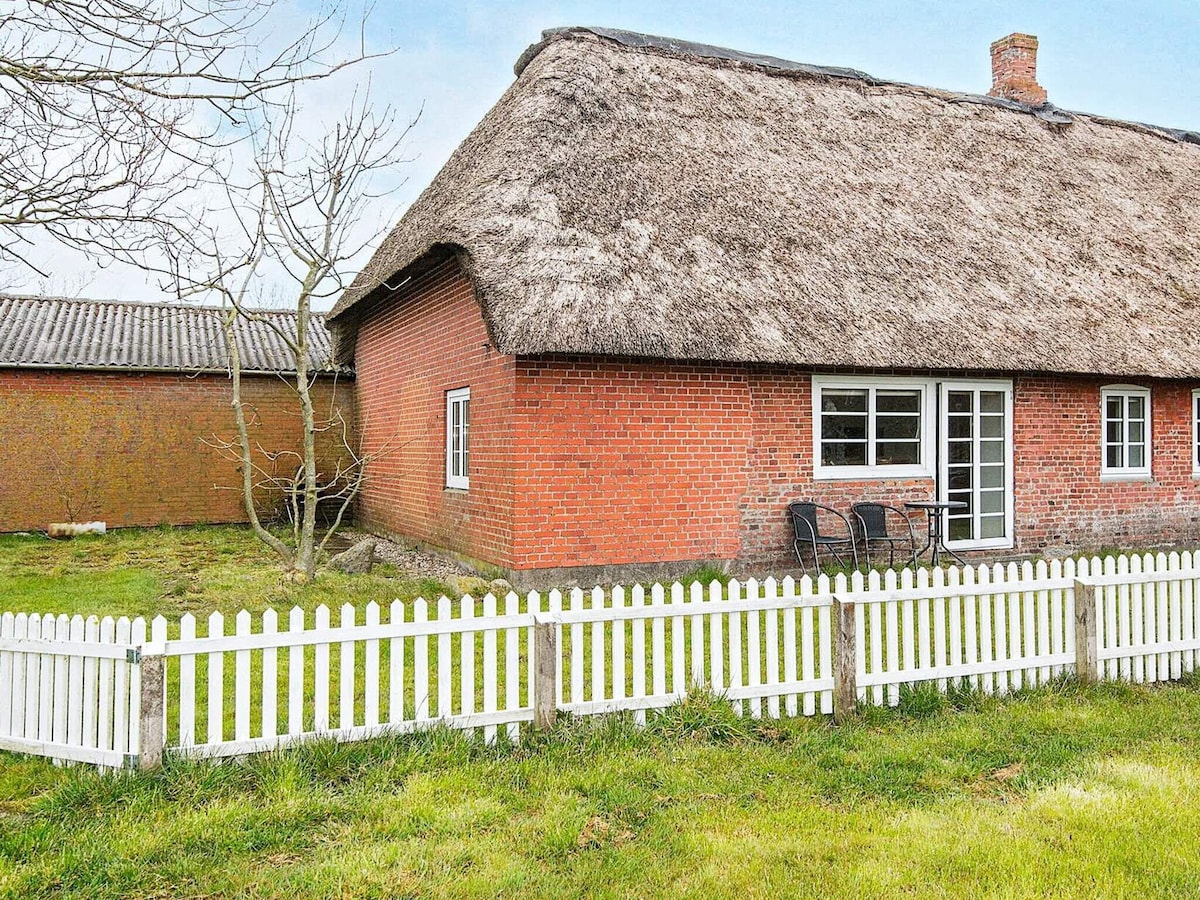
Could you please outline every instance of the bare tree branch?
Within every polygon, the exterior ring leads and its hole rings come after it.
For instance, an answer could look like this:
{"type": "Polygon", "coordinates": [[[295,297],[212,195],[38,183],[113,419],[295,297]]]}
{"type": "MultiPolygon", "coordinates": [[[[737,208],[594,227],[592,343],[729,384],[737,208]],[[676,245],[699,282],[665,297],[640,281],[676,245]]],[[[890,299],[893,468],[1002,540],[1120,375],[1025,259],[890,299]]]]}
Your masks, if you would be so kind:
{"type": "Polygon", "coordinates": [[[187,223],[178,213],[202,204],[201,195],[222,185],[230,170],[229,149],[249,138],[266,113],[286,106],[296,85],[329,77],[350,65],[382,55],[368,51],[363,27],[347,30],[345,14],[336,6],[280,37],[291,10],[272,0],[12,0],[0,4],[0,237],[0,260],[35,268],[23,248],[44,235],[103,259],[114,258],[138,264],[164,229],[179,233],[187,223]]]}
{"type": "MultiPolygon", "coordinates": [[[[259,141],[254,177],[246,189],[228,188],[229,214],[238,219],[237,240],[214,232],[199,221],[189,224],[186,240],[164,231],[161,239],[171,241],[169,278],[176,294],[182,297],[214,297],[220,300],[232,380],[237,441],[212,441],[241,467],[243,500],[254,532],[279,555],[290,578],[307,581],[315,574],[321,554],[362,488],[370,462],[393,448],[386,445],[376,454],[363,454],[349,421],[332,402],[326,418],[318,418],[312,387],[330,361],[313,359],[312,348],[313,300],[342,290],[353,276],[352,258],[357,247],[374,176],[405,163],[402,146],[416,119],[397,129],[393,111],[374,112],[365,93],[354,97],[342,118],[317,141],[299,138],[301,114],[293,99],[282,104],[267,117],[268,127],[259,141]],[[261,322],[276,333],[290,354],[285,376],[295,392],[300,421],[299,450],[272,451],[255,445],[241,389],[241,355],[237,343],[238,324],[261,322]],[[268,259],[278,264],[292,281],[294,316],[286,327],[252,302],[259,268],[268,259]],[[264,492],[276,494],[290,512],[291,534],[287,541],[263,526],[254,504],[264,492]],[[338,504],[332,523],[317,536],[318,515],[322,502],[338,504]],[[325,461],[333,471],[322,471],[317,437],[326,445],[336,444],[337,452],[325,461]]],[[[305,119],[305,134],[313,130],[305,119]]]]}

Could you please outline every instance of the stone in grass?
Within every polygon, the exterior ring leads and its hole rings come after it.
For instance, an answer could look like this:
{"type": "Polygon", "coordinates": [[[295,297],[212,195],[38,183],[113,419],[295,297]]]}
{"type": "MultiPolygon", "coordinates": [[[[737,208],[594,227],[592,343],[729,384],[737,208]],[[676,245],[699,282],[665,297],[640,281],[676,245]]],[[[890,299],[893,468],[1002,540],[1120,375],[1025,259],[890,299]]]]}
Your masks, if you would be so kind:
{"type": "Polygon", "coordinates": [[[106,534],[106,523],[97,521],[85,523],[50,523],[46,532],[50,538],[66,538],[88,534],[95,534],[102,535],[106,534]]]}
{"type": "Polygon", "coordinates": [[[466,595],[469,595],[477,599],[481,598],[490,591],[489,583],[484,579],[471,575],[463,575],[459,576],[451,576],[443,580],[447,590],[447,595],[452,599],[456,599],[466,595]]]}
{"type": "Polygon", "coordinates": [[[333,556],[329,562],[329,568],[346,574],[366,574],[372,571],[376,545],[376,539],[368,538],[358,542],[346,550],[333,556]]]}

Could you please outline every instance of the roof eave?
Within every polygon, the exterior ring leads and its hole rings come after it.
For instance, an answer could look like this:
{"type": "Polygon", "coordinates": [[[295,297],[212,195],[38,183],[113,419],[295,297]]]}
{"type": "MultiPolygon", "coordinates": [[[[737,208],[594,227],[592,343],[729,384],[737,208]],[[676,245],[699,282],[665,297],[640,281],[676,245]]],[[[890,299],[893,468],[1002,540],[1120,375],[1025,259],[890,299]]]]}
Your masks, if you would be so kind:
{"type": "MultiPolygon", "coordinates": [[[[0,362],[0,370],[24,370],[86,372],[121,374],[166,374],[188,376],[229,376],[229,369],[205,368],[161,367],[118,365],[19,362],[0,362]]],[[[334,369],[310,369],[308,374],[323,378],[330,377],[355,378],[354,369],[345,367],[334,369]]],[[[243,368],[241,374],[247,376],[266,376],[293,377],[298,373],[294,370],[254,369],[243,368]]]]}

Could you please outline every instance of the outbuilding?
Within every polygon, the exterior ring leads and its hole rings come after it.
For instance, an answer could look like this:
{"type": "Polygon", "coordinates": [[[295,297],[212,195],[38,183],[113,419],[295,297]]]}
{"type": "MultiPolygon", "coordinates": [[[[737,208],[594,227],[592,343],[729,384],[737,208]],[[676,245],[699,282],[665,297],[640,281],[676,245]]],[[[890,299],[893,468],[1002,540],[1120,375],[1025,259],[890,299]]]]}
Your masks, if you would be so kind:
{"type": "MultiPolygon", "coordinates": [[[[245,521],[238,464],[222,447],[236,436],[227,356],[219,309],[197,306],[0,295],[0,408],[3,478],[0,482],[0,532],[44,529],[53,522],[103,520],[110,527],[245,521]]],[[[295,332],[295,313],[263,310],[238,323],[237,340],[243,367],[243,390],[256,459],[263,469],[287,475],[301,446],[302,430],[292,362],[281,335],[295,332]]],[[[319,318],[310,332],[315,401],[321,417],[331,420],[337,412],[354,422],[353,372],[332,364],[328,334],[319,318]]],[[[320,436],[322,470],[333,471],[340,448],[340,431],[328,430],[320,436]]],[[[280,494],[263,490],[258,501],[267,514],[281,502],[280,494]]]]}

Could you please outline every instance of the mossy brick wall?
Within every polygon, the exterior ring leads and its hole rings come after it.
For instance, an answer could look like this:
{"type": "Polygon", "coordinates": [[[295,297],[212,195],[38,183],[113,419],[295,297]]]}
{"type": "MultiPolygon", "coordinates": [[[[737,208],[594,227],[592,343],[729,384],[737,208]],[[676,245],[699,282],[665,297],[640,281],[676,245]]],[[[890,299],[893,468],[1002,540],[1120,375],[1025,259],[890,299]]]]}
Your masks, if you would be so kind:
{"type": "MultiPolygon", "coordinates": [[[[371,526],[517,571],[734,559],[771,569],[790,564],[790,527],[783,512],[790,501],[810,498],[845,510],[859,500],[905,501],[933,496],[934,479],[814,481],[811,372],[764,366],[691,364],[583,357],[512,358],[494,351],[470,283],[451,262],[406,285],[403,293],[368,318],[358,337],[357,361],[360,413],[368,452],[388,451],[373,465],[360,506],[360,518],[371,526]],[[471,387],[471,488],[464,492],[445,489],[445,391],[465,386],[471,387]]],[[[1200,541],[1200,481],[1191,474],[1191,383],[1153,381],[1153,480],[1143,482],[1100,481],[1100,388],[1113,379],[1017,376],[1013,379],[1016,547],[999,555],[1200,541]]]]}
{"type": "Polygon", "coordinates": [[[471,285],[455,261],[449,261],[404,286],[403,291],[374,311],[358,332],[355,360],[363,451],[373,456],[356,514],[361,523],[379,532],[401,535],[475,559],[507,567],[511,558],[514,458],[510,422],[514,377],[514,358],[500,354],[492,347],[471,285]],[[471,387],[469,491],[445,488],[446,391],[471,387]]]}
{"type": "MultiPolygon", "coordinates": [[[[0,415],[5,424],[2,441],[3,480],[0,484],[0,531],[35,530],[68,518],[68,502],[77,506],[77,520],[105,520],[110,527],[235,522],[246,520],[241,498],[239,466],[208,443],[216,439],[232,440],[236,435],[228,377],[144,373],[19,369],[0,369],[0,415]]],[[[252,440],[270,452],[300,449],[300,421],[295,390],[273,376],[247,376],[243,383],[244,399],[253,412],[252,440]]],[[[314,387],[318,417],[326,415],[335,402],[353,422],[353,381],[321,378],[314,387]]],[[[341,436],[328,432],[318,441],[322,471],[332,472],[341,436]]],[[[263,494],[258,505],[265,509],[275,500],[263,494]]],[[[260,452],[262,465],[272,465],[260,452]]]]}

